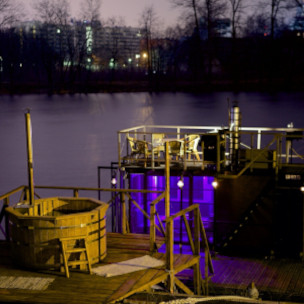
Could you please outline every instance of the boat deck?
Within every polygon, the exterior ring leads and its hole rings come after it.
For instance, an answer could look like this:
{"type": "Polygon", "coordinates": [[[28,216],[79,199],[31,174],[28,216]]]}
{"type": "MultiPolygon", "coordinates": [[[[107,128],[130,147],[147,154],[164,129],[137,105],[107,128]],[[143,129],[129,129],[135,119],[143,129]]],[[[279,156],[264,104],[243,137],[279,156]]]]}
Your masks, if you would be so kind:
{"type": "MultiPolygon", "coordinates": [[[[96,275],[89,275],[85,272],[71,271],[69,280],[64,273],[49,271],[30,271],[17,268],[11,263],[8,243],[0,242],[0,282],[3,277],[49,278],[53,280],[45,290],[18,289],[12,288],[0,288],[0,303],[51,303],[55,304],[62,303],[110,303],[125,299],[131,296],[146,290],[150,287],[165,280],[168,274],[164,267],[152,268],[118,276],[110,277],[104,277],[96,275]]],[[[262,260],[234,258],[222,256],[218,256],[213,259],[215,274],[212,278],[209,287],[209,295],[245,295],[246,289],[250,282],[255,282],[262,299],[273,300],[304,302],[304,264],[299,261],[281,260],[262,260]]],[[[149,249],[149,236],[135,235],[124,235],[108,233],[108,254],[102,264],[114,263],[146,255],[149,249]]],[[[192,283],[191,271],[184,270],[194,263],[195,256],[183,254],[175,254],[174,259],[175,268],[181,272],[179,278],[183,279],[185,283],[192,283]]],[[[156,253],[152,256],[163,261],[166,257],[161,253],[156,253]]],[[[162,239],[158,239],[158,244],[162,244],[162,239]]]]}

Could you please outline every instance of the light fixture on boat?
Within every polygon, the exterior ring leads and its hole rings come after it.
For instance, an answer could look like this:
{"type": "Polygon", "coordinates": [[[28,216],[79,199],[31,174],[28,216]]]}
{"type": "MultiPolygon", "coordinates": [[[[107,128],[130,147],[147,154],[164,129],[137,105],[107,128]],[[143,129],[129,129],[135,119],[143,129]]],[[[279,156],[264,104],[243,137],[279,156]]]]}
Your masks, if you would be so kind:
{"type": "Polygon", "coordinates": [[[177,185],[181,190],[184,186],[184,184],[182,176],[177,183],[177,185]]]}
{"type": "Polygon", "coordinates": [[[215,190],[219,185],[219,184],[217,180],[215,178],[214,181],[212,182],[212,186],[215,190]]]}
{"type": "Polygon", "coordinates": [[[113,186],[117,184],[117,180],[115,176],[113,176],[111,180],[111,183],[113,186]]]}
{"type": "Polygon", "coordinates": [[[304,192],[304,186],[301,186],[300,189],[301,192],[304,192]]]}

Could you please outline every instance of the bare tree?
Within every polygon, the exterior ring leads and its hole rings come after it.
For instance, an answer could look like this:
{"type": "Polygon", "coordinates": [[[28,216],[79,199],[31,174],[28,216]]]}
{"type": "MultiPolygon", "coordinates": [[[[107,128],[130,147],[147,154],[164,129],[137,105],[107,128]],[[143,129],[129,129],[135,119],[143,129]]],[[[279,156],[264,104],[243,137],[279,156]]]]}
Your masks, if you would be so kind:
{"type": "Polygon", "coordinates": [[[241,16],[244,10],[244,0],[228,0],[231,7],[230,6],[231,14],[231,26],[232,38],[235,39],[237,35],[238,30],[240,26],[240,24],[241,16]]]}
{"type": "Polygon", "coordinates": [[[287,13],[289,13],[297,7],[300,1],[294,0],[263,0],[259,2],[259,11],[261,16],[263,15],[267,16],[268,22],[269,34],[272,39],[275,37],[275,33],[278,26],[279,26],[280,20],[283,21],[286,14],[287,13]]]}
{"type": "Polygon", "coordinates": [[[0,0],[0,28],[11,25],[22,17],[21,10],[22,12],[22,5],[16,1],[14,0],[0,0]]]}
{"type": "Polygon", "coordinates": [[[147,52],[147,59],[146,57],[147,62],[148,74],[151,78],[153,70],[153,68],[154,56],[152,42],[155,37],[154,37],[157,30],[158,17],[153,6],[147,6],[149,7],[145,7],[142,13],[140,20],[140,25],[144,39],[146,54],[147,52]]]}
{"type": "Polygon", "coordinates": [[[200,14],[202,17],[202,19],[205,24],[207,31],[207,39],[211,39],[215,36],[217,35],[216,26],[219,19],[224,17],[225,14],[227,9],[227,3],[223,0],[202,0],[202,2],[200,6],[200,14]]]}
{"type": "Polygon", "coordinates": [[[186,13],[186,16],[191,18],[194,22],[195,27],[198,32],[199,30],[199,19],[200,17],[198,12],[199,0],[171,0],[174,6],[179,7],[184,9],[186,13]]]}
{"type": "Polygon", "coordinates": [[[81,5],[81,19],[90,21],[92,23],[98,21],[100,21],[101,17],[100,16],[102,1],[103,0],[82,0],[81,5]]]}
{"type": "Polygon", "coordinates": [[[68,0],[55,0],[51,1],[45,0],[38,0],[34,3],[33,7],[38,17],[43,22],[43,38],[46,43],[42,51],[43,62],[44,62],[47,72],[50,89],[52,90],[53,85],[54,73],[59,71],[58,83],[61,87],[64,83],[65,77],[69,68],[69,64],[64,64],[70,62],[71,58],[69,57],[68,48],[73,42],[73,33],[71,29],[70,18],[70,6],[68,0]]]}

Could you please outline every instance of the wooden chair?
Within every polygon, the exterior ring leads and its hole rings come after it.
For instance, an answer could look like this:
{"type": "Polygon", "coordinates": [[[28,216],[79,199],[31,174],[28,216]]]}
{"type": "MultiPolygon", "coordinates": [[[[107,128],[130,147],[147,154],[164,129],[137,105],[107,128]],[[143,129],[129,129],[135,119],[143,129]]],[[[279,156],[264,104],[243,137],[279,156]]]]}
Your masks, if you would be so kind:
{"type": "Polygon", "coordinates": [[[140,157],[141,156],[146,157],[147,147],[147,142],[143,140],[136,139],[132,137],[127,136],[127,139],[131,149],[131,156],[136,158],[136,159],[140,157]]]}
{"type": "Polygon", "coordinates": [[[164,152],[165,148],[164,147],[164,142],[165,134],[163,133],[153,133],[152,136],[152,149],[155,156],[160,157],[160,153],[163,152],[164,152]]]}
{"type": "Polygon", "coordinates": [[[199,156],[197,148],[200,140],[200,135],[196,134],[191,134],[187,136],[186,137],[186,153],[188,156],[188,160],[190,160],[193,154],[197,160],[200,160],[200,156],[199,156]]]}
{"type": "Polygon", "coordinates": [[[184,141],[182,140],[170,140],[169,143],[169,155],[176,158],[177,159],[182,158],[184,154],[184,141]]]}

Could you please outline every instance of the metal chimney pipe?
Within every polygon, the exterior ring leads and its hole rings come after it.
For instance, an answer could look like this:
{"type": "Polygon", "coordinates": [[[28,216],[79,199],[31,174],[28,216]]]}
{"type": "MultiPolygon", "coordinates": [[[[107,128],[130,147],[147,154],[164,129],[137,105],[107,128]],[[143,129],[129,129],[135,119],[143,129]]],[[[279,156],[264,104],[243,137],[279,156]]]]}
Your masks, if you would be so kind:
{"type": "Polygon", "coordinates": [[[241,126],[241,117],[240,108],[236,105],[234,105],[231,110],[230,113],[230,129],[231,133],[230,134],[230,156],[232,168],[236,169],[236,168],[238,164],[238,159],[239,149],[240,137],[239,130],[241,126]]]}

